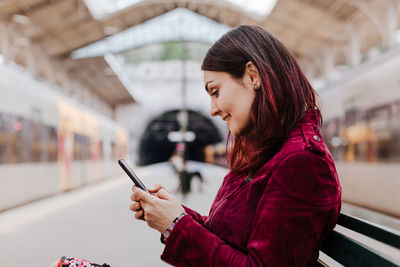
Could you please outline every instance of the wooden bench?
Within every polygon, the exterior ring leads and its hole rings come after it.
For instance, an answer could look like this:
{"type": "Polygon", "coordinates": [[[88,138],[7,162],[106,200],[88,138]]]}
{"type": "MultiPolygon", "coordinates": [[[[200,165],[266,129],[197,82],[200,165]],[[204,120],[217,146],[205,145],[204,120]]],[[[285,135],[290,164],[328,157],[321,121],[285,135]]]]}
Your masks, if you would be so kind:
{"type": "MultiPolygon", "coordinates": [[[[355,240],[351,237],[339,232],[336,229],[331,232],[323,242],[320,250],[332,259],[345,266],[380,266],[400,266],[397,264],[390,259],[382,255],[375,250],[360,242],[355,240]]],[[[379,241],[396,249],[400,249],[400,235],[397,234],[384,229],[378,226],[345,214],[340,214],[337,224],[341,226],[373,239],[379,241]]],[[[316,266],[328,266],[320,258],[316,266]]]]}

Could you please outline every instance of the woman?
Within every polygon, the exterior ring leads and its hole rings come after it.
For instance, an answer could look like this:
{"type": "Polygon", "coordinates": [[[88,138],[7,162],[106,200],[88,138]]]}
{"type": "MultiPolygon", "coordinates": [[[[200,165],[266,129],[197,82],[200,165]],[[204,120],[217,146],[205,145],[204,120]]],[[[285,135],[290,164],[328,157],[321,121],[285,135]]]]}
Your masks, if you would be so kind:
{"type": "Polygon", "coordinates": [[[205,88],[211,99],[211,116],[219,116],[226,122],[230,132],[227,144],[227,158],[230,171],[225,177],[212,205],[209,216],[202,216],[177,202],[171,193],[161,186],[156,186],[148,194],[134,187],[131,199],[136,202],[130,207],[137,219],[144,219],[149,226],[160,231],[166,245],[161,258],[168,263],[179,266],[311,266],[317,261],[319,245],[327,232],[334,228],[340,211],[341,201],[341,190],[333,160],[319,133],[322,121],[315,99],[316,94],[291,54],[278,40],[265,30],[256,26],[241,26],[227,33],[210,48],[203,62],[205,88]]]}

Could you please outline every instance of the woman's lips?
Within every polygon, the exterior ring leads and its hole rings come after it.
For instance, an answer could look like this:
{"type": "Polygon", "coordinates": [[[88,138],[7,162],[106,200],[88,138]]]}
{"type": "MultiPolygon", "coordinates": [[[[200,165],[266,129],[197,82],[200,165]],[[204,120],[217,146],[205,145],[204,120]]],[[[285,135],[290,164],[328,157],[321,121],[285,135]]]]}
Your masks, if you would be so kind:
{"type": "Polygon", "coordinates": [[[229,126],[229,124],[231,116],[229,115],[226,116],[222,119],[225,121],[226,121],[228,128],[229,126]]]}
{"type": "Polygon", "coordinates": [[[225,121],[229,120],[231,116],[229,115],[226,116],[222,119],[225,121]]]}

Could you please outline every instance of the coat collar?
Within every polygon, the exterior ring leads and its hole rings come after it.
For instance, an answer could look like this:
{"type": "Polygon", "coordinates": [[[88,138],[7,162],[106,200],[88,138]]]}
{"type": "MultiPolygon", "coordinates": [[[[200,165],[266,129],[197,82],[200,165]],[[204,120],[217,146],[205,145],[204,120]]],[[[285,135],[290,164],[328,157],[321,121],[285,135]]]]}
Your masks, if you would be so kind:
{"type": "Polygon", "coordinates": [[[321,114],[319,109],[307,109],[304,114],[299,124],[301,125],[310,123],[316,126],[320,126],[321,114]]]}

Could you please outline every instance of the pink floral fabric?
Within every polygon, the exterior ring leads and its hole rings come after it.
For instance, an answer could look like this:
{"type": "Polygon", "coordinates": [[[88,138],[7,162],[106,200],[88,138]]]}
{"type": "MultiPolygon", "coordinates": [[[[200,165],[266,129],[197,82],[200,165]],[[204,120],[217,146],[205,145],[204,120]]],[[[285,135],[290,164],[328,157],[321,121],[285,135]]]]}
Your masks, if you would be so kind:
{"type": "Polygon", "coordinates": [[[72,257],[65,257],[65,256],[61,258],[57,265],[57,267],[111,267],[107,264],[100,265],[86,260],[72,257]]]}

